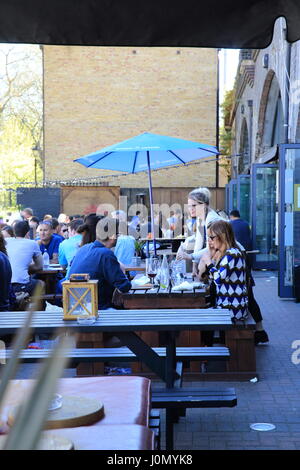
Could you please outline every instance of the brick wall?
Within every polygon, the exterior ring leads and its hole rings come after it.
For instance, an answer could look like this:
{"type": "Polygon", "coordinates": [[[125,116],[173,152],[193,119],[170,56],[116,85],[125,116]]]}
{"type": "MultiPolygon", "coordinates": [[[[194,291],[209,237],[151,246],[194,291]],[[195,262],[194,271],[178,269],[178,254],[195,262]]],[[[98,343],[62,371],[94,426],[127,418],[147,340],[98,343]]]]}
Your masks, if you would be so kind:
{"type": "MultiPolygon", "coordinates": [[[[180,48],[128,48],[61,46],[44,46],[44,117],[45,179],[68,179],[76,177],[93,177],[113,173],[108,170],[89,170],[78,164],[73,163],[73,159],[144,132],[150,132],[188,139],[214,145],[216,140],[216,112],[217,54],[215,49],[180,48]]],[[[215,186],[215,163],[210,162],[185,168],[175,168],[153,172],[153,186],[215,186]]],[[[147,174],[142,173],[110,179],[111,185],[125,187],[140,187],[147,186],[147,174]]]]}

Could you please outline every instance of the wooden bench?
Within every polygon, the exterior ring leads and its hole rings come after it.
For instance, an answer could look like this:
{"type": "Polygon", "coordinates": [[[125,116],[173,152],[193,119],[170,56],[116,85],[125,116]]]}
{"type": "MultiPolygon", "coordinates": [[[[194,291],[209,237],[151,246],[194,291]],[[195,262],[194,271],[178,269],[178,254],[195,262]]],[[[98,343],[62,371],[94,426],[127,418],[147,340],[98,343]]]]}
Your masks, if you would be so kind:
{"type": "MultiPolygon", "coordinates": [[[[134,353],[127,347],[120,347],[118,348],[81,348],[73,349],[68,355],[71,359],[71,364],[73,365],[82,362],[93,362],[135,361],[139,360],[134,353]]],[[[224,347],[176,347],[176,356],[180,361],[205,360],[217,359],[218,360],[228,360],[230,356],[228,348],[224,347]]],[[[31,348],[21,350],[20,358],[22,362],[31,363],[48,357],[51,353],[51,349],[29,349],[31,348]]],[[[166,357],[166,348],[162,347],[152,348],[161,357],[166,357]]],[[[12,351],[8,349],[6,352],[6,357],[9,358],[12,351]]]]}
{"type": "Polygon", "coordinates": [[[205,389],[187,388],[174,388],[170,389],[163,388],[152,390],[152,407],[154,408],[166,410],[166,450],[173,450],[174,446],[174,423],[177,416],[178,409],[195,408],[208,408],[231,407],[235,407],[237,404],[237,398],[234,388],[226,388],[221,390],[215,389],[209,390],[205,389]]]}
{"type": "MultiPolygon", "coordinates": [[[[199,360],[204,361],[205,359],[201,358],[197,361],[195,360],[186,365],[184,371],[185,379],[192,380],[217,381],[248,381],[255,377],[259,377],[256,367],[256,349],[254,341],[255,323],[250,315],[245,321],[234,324],[228,329],[224,331],[225,342],[224,347],[228,348],[230,352],[230,356],[223,366],[222,363],[216,364],[219,359],[211,357],[206,372],[201,371],[199,360]]],[[[202,344],[201,331],[181,331],[177,339],[177,347],[197,347],[202,344]]],[[[142,332],[141,335],[151,346],[159,346],[159,333],[154,333],[142,332]]],[[[144,365],[136,363],[135,373],[142,375],[143,373],[148,376],[148,371],[144,365]]],[[[219,338],[215,337],[214,344],[222,344],[219,338]]]]}

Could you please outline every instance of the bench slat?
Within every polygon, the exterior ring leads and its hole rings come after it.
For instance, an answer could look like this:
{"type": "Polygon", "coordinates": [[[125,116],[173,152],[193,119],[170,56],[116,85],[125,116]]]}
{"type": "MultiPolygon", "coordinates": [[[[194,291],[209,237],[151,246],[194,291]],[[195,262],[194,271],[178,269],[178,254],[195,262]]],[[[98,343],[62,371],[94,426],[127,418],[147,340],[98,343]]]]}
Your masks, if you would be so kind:
{"type": "MultiPolygon", "coordinates": [[[[124,361],[128,360],[133,361],[139,360],[135,354],[127,347],[122,347],[118,348],[78,348],[73,350],[68,353],[68,356],[74,360],[82,362],[95,361],[93,362],[112,361],[116,360],[120,361],[124,361]]],[[[226,347],[176,347],[176,358],[182,360],[208,360],[212,359],[217,360],[228,360],[230,356],[229,349],[226,347]]],[[[21,351],[20,357],[23,362],[33,362],[48,357],[51,353],[51,349],[25,349],[21,351]]],[[[166,357],[166,348],[162,347],[154,347],[153,350],[161,357],[166,357]]],[[[10,349],[5,352],[3,350],[4,357],[9,358],[11,354],[10,349]]]]}
{"type": "Polygon", "coordinates": [[[197,407],[201,408],[214,407],[232,407],[236,406],[237,402],[235,391],[233,388],[229,388],[221,390],[215,389],[211,390],[190,388],[175,388],[171,389],[156,389],[152,391],[152,406],[155,408],[177,408],[182,406],[188,408],[192,408],[197,407]]]}
{"type": "Polygon", "coordinates": [[[177,388],[165,389],[156,389],[152,390],[152,408],[162,408],[166,410],[166,422],[165,426],[166,438],[166,450],[173,450],[174,446],[174,424],[179,410],[189,408],[209,408],[232,407],[237,406],[237,400],[234,388],[228,388],[221,390],[216,389],[208,390],[210,389],[182,388],[177,388]]]}

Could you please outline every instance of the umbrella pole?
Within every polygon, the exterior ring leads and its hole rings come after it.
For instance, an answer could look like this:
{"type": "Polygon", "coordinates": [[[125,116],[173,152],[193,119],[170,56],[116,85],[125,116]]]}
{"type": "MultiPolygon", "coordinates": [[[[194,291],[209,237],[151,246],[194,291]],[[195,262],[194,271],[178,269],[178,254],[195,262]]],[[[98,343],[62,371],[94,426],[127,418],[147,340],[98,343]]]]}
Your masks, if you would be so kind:
{"type": "Polygon", "coordinates": [[[151,230],[153,235],[154,253],[155,258],[157,254],[156,251],[155,235],[154,228],[154,221],[153,202],[152,182],[151,174],[150,161],[150,153],[151,152],[147,151],[147,160],[148,170],[149,190],[150,207],[151,221],[151,230]]]}

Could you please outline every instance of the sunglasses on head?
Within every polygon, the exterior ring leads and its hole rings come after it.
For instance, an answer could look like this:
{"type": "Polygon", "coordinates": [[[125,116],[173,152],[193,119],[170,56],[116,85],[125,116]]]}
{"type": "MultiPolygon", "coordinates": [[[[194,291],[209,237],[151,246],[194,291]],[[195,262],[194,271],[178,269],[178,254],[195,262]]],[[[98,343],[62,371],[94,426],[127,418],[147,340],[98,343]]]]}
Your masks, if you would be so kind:
{"type": "Polygon", "coordinates": [[[216,235],[212,236],[209,235],[208,238],[209,239],[213,241],[216,237],[217,239],[217,236],[216,235]]]}
{"type": "Polygon", "coordinates": [[[205,203],[203,202],[197,202],[197,203],[190,205],[187,206],[190,207],[197,207],[197,205],[202,205],[205,203]]]}

